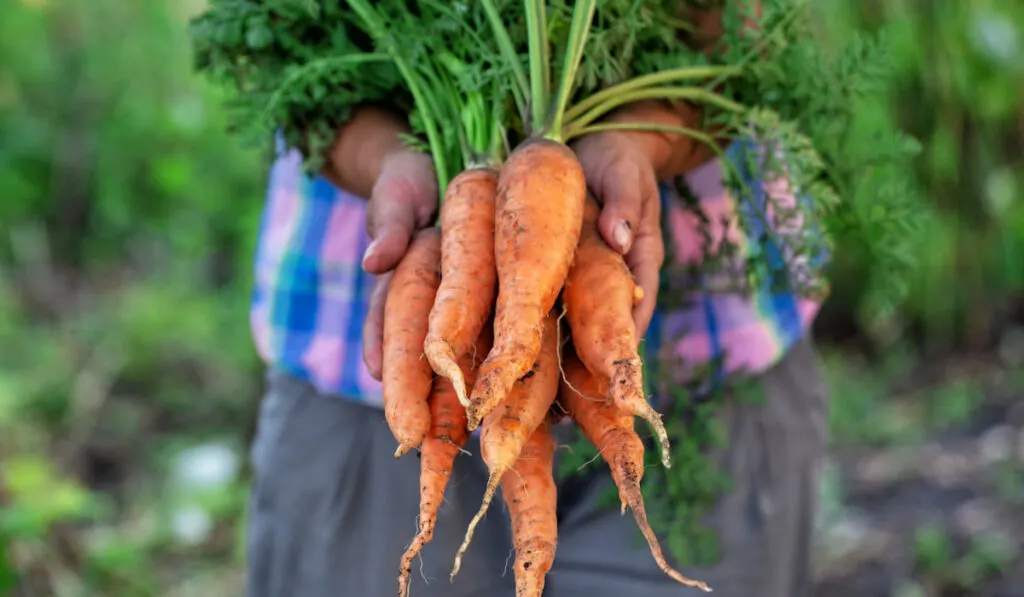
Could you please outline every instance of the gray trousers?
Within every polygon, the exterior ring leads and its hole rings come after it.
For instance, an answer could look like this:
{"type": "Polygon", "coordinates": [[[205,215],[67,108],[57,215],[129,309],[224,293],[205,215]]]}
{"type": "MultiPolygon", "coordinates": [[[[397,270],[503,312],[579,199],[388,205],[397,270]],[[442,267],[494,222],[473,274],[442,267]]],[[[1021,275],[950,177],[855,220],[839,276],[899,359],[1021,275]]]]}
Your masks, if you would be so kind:
{"type": "MultiPolygon", "coordinates": [[[[247,545],[247,597],[381,597],[397,595],[398,560],[417,529],[419,461],[414,455],[393,459],[394,442],[381,410],[318,393],[312,387],[281,372],[271,372],[251,454],[255,479],[251,497],[247,545]]],[[[720,597],[802,597],[810,594],[812,534],[820,464],[826,447],[826,397],[815,351],[806,341],[758,380],[767,400],[759,404],[726,401],[720,414],[729,438],[721,453],[711,455],[733,479],[731,489],[715,506],[708,520],[721,539],[722,561],[711,569],[682,568],[683,574],[708,582],[720,597]]],[[[606,467],[599,469],[568,499],[559,498],[559,533],[555,564],[547,579],[545,595],[552,597],[669,596],[684,597],[704,594],[674,583],[657,569],[646,546],[638,543],[634,518],[598,505],[611,483],[606,467]]],[[[434,537],[413,567],[412,597],[514,596],[509,522],[502,501],[497,499],[478,530],[454,584],[447,580],[453,558],[468,523],[480,504],[487,476],[475,439],[465,447],[474,457],[458,457],[438,518],[434,537]]]]}

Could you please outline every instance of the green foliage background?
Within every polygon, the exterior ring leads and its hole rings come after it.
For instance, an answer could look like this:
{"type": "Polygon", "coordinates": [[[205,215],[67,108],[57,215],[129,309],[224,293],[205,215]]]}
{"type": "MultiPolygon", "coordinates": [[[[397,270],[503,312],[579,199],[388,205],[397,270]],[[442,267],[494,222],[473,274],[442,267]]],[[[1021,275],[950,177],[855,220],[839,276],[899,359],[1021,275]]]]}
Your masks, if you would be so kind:
{"type": "MultiPolygon", "coordinates": [[[[192,74],[185,22],[203,3],[149,1],[0,0],[0,308],[0,595],[12,594],[16,570],[43,595],[231,595],[240,581],[240,534],[245,498],[244,458],[261,385],[260,370],[249,339],[247,311],[252,247],[263,197],[266,157],[244,148],[227,134],[219,93],[192,74]],[[224,474],[204,477],[186,469],[195,461],[218,462],[224,474]]],[[[892,56],[901,75],[884,99],[864,107],[857,124],[864,130],[893,119],[909,129],[925,148],[911,176],[930,198],[914,247],[921,266],[908,282],[909,298],[894,310],[884,311],[871,301],[873,262],[855,243],[840,244],[832,297],[820,325],[822,338],[853,339],[878,350],[908,339],[926,354],[991,346],[1024,297],[1024,4],[1011,0],[959,3],[936,0],[829,0],[819,3],[823,38],[837,47],[851,30],[888,24],[898,30],[892,56]]],[[[870,192],[854,199],[870,209],[870,192]]]]}

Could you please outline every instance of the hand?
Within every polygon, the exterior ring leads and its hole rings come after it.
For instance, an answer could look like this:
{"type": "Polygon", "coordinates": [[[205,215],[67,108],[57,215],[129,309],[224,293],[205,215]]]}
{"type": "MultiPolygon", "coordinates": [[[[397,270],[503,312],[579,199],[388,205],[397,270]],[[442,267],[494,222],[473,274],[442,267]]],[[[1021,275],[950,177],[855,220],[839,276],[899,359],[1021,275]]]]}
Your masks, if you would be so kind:
{"type": "Polygon", "coordinates": [[[363,267],[367,272],[378,276],[370,299],[369,310],[363,329],[363,357],[371,375],[377,380],[381,380],[384,305],[392,271],[406,252],[412,236],[416,231],[431,226],[437,207],[437,185],[431,159],[427,154],[403,148],[389,154],[382,160],[379,175],[372,187],[367,208],[367,229],[372,240],[363,258],[363,267]]]}
{"type": "Polygon", "coordinates": [[[636,281],[643,290],[643,299],[634,307],[633,316],[639,342],[647,330],[655,309],[659,282],[659,274],[665,255],[661,226],[661,208],[654,162],[648,149],[635,134],[623,131],[604,131],[581,137],[574,145],[589,187],[603,207],[598,224],[601,235],[612,248],[622,253],[636,281]]]}

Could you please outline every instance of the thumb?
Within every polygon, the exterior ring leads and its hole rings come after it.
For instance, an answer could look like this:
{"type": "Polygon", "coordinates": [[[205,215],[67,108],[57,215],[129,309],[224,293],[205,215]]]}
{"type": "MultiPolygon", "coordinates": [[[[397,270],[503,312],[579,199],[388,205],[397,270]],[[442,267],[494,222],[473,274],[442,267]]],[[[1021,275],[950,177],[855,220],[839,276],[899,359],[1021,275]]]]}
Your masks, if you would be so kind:
{"type": "Polygon", "coordinates": [[[365,271],[371,274],[380,275],[393,269],[407,250],[412,232],[411,226],[407,226],[394,222],[378,229],[378,234],[370,236],[372,240],[364,254],[362,264],[365,271]]]}

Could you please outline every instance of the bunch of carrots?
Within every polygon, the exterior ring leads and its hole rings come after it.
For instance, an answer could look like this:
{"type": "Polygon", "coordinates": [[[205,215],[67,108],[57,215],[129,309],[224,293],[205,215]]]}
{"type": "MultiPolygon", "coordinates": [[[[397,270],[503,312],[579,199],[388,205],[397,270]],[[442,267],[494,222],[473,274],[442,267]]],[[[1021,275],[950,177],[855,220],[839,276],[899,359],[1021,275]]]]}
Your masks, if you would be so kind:
{"type": "Polygon", "coordinates": [[[474,531],[499,486],[512,518],[517,596],[539,596],[554,560],[557,537],[552,411],[568,414],[608,462],[624,509],[630,507],[660,568],[681,583],[708,589],[703,583],[689,580],[668,565],[646,517],[639,484],[643,474],[643,443],[634,428],[634,415],[660,422],[644,397],[632,308],[641,295],[621,255],[606,245],[597,229],[599,207],[587,193],[580,165],[569,149],[551,141],[533,141],[516,148],[500,171],[484,168],[464,171],[449,184],[440,215],[441,226],[418,233],[394,274],[385,303],[383,381],[386,420],[398,443],[397,457],[417,447],[421,452],[419,531],[400,563],[400,593],[407,594],[412,560],[432,537],[437,512],[455,461],[472,431],[480,429],[481,455],[491,474],[487,490],[454,562],[453,579],[474,531]]]}
{"type": "Polygon", "coordinates": [[[599,205],[588,193],[582,167],[567,143],[572,138],[608,127],[596,122],[602,115],[638,97],[708,99],[730,108],[730,101],[700,88],[662,86],[666,82],[728,74],[708,67],[692,67],[634,78],[569,104],[597,1],[576,2],[557,85],[551,86],[542,2],[525,2],[529,74],[524,73],[512,36],[491,1],[481,2],[512,78],[511,93],[528,134],[504,157],[500,145],[507,123],[494,94],[449,90],[469,66],[440,46],[429,59],[410,60],[389,41],[388,21],[365,0],[350,4],[402,73],[416,102],[443,190],[438,226],[418,233],[393,275],[385,302],[382,377],[385,418],[397,442],[396,458],[418,448],[421,458],[419,530],[400,562],[399,594],[408,594],[412,561],[433,535],[437,512],[454,465],[471,433],[480,430],[480,453],[490,476],[481,504],[456,555],[451,575],[454,580],[476,528],[500,488],[511,518],[517,597],[539,597],[554,561],[557,537],[553,420],[567,417],[577,424],[609,464],[624,509],[630,508],[661,570],[681,583],[710,590],[704,583],[688,579],[668,565],[647,519],[639,485],[644,472],[644,446],[634,427],[634,417],[643,418],[655,431],[664,467],[670,466],[670,448],[664,424],[646,399],[633,308],[643,295],[621,255],[606,244],[598,232],[599,205]],[[438,120],[461,122],[458,139],[463,170],[449,177],[450,156],[438,120]]]}

